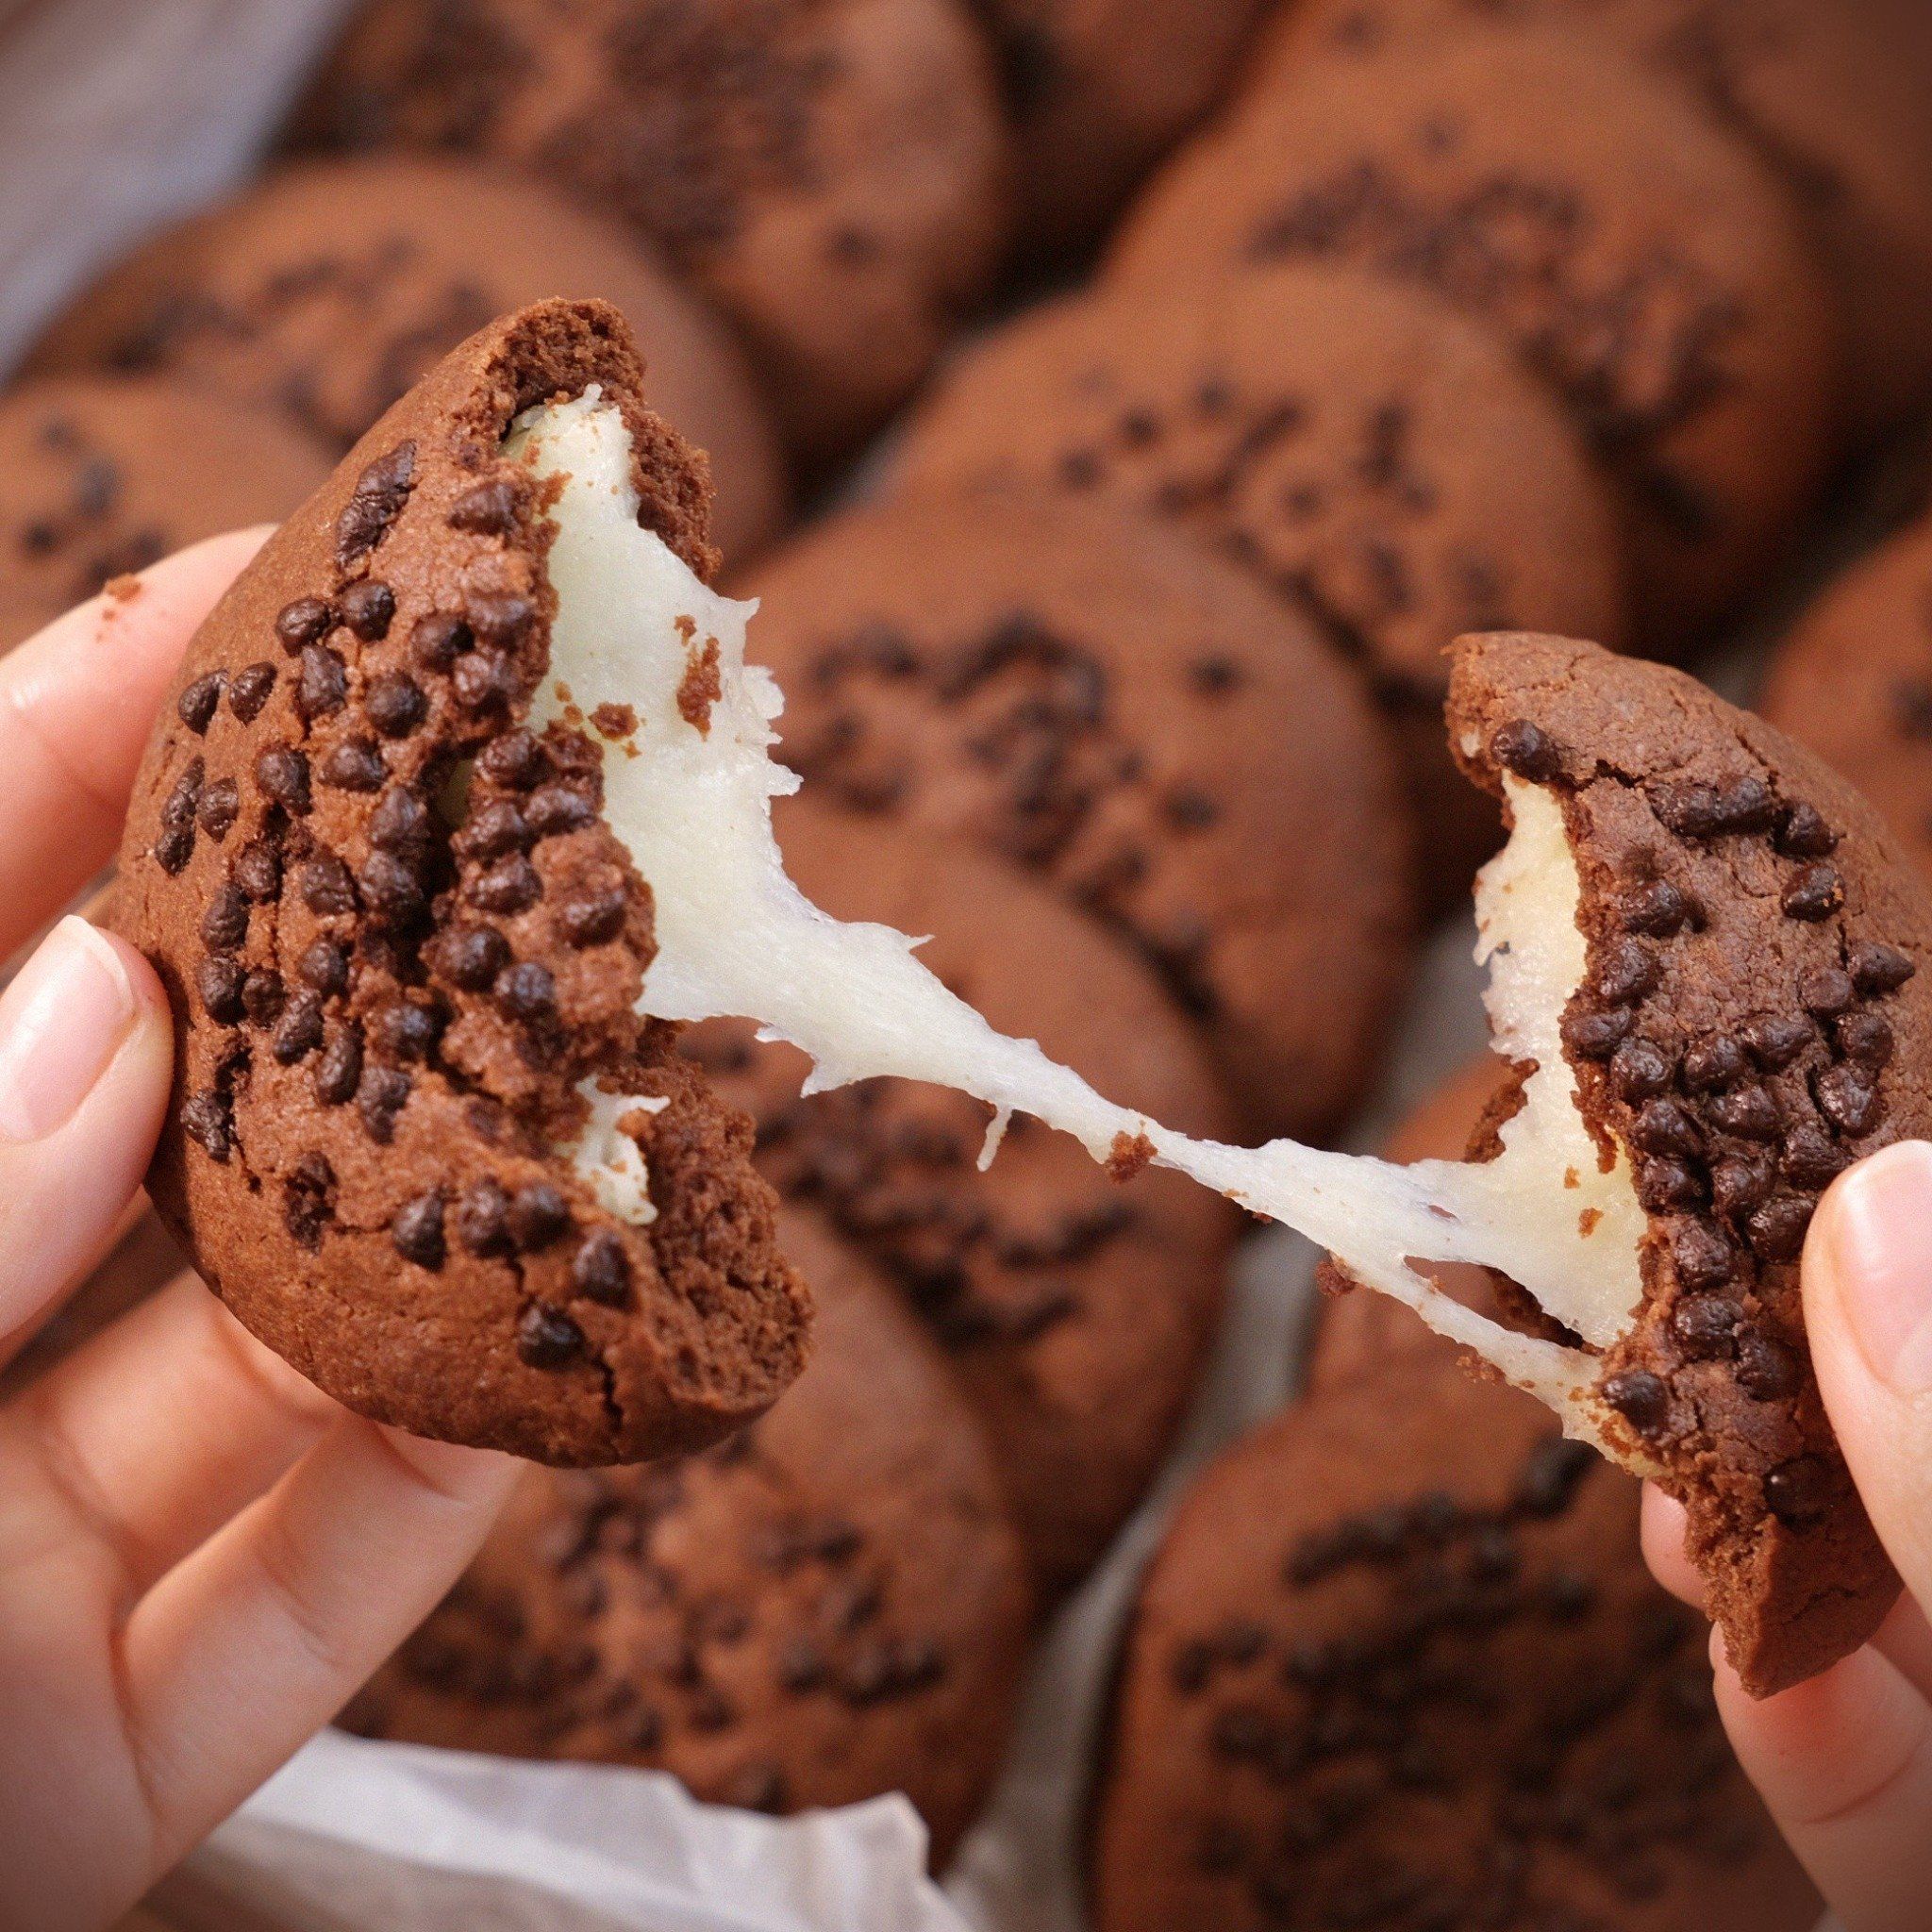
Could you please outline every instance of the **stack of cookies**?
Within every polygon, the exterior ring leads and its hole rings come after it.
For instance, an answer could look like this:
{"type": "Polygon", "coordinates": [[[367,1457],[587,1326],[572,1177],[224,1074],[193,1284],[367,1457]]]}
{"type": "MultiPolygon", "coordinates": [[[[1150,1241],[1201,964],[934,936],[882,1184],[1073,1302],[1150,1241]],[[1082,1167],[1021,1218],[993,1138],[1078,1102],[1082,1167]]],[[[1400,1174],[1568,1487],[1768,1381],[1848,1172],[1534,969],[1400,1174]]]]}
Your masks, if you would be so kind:
{"type": "MultiPolygon", "coordinates": [[[[369,0],[303,89],[259,180],[142,244],[49,324],[0,415],[0,649],[183,542],[290,513],[422,374],[500,314],[552,295],[605,297],[635,330],[654,407],[708,454],[727,588],[762,605],[752,645],[787,693],[779,754],[806,781],[776,823],[792,874],[831,913],[922,934],[946,985],[1126,1105],[1208,1137],[1339,1140],[1374,1085],[1422,941],[1500,839],[1500,818],[1444,750],[1445,646],[1462,631],[1526,628],[1693,662],[1781,588],[1839,489],[1932,399],[1932,109],[1904,15],[1822,0],[369,0]]],[[[781,1812],[906,1790],[947,1855],[995,1777],[1034,1631],[1099,1562],[1150,1489],[1199,1387],[1239,1230],[1224,1202],[1156,1171],[1117,1181],[1024,1116],[987,1167],[977,1104],[893,1079],[806,1095],[803,1057],[712,1021],[681,1048],[756,1129],[756,1164],[823,1314],[815,1359],[772,1414],[683,1461],[532,1474],[474,1571],[346,1715],[372,1737],[666,1768],[709,1801],[781,1812]]],[[[1534,1403],[1468,1378],[1404,1309],[1354,1293],[1325,1307],[1303,1401],[1198,1479],[1143,1586],[1095,1779],[1091,1886],[1098,1927],[1803,1927],[1815,1905],[1725,1752],[1694,1629],[1643,1574],[1632,1484],[1565,1448],[1534,1403]]],[[[1858,779],[1932,868],[1932,524],[1852,575],[1783,648],[1770,714],[1858,779]]],[[[1444,1092],[1391,1150],[1404,1159],[1483,1152],[1495,1067],[1444,1092]]],[[[109,1313],[172,1265],[146,1228],[92,1304],[109,1313]]],[[[1507,1320],[1486,1273],[1444,1283],[1507,1320]]]]}

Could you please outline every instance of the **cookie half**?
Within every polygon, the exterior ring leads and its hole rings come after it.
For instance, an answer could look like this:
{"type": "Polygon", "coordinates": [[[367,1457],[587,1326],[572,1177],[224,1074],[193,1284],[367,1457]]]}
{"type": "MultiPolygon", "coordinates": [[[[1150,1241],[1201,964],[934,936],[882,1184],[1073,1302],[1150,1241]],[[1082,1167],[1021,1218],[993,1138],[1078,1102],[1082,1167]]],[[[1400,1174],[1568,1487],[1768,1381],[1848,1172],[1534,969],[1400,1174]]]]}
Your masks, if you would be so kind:
{"type": "Polygon", "coordinates": [[[1732,1758],[1713,1707],[1700,1624],[1648,1578],[1638,1545],[1639,1486],[1571,1441],[1526,1397],[1463,1378],[1439,1357],[1410,1355],[1290,1411],[1221,1457],[1187,1493],[1148,1575],[1134,1616],[1093,1816],[1092,1883],[1096,1932],[1158,1932],[1190,1923],[1238,1932],[1357,1924],[1411,1932],[1439,1927],[1618,1926],[1630,1932],[1808,1931],[1819,1902],[1732,1758]]]}
{"type": "Polygon", "coordinates": [[[623,1763],[669,1770],[706,1801],[784,1813],[905,1791],[925,1819],[941,1863],[980,1805],[998,1763],[1017,1691],[1029,1615],[1024,1563],[975,1424],[930,1344],[852,1254],[806,1217],[787,1217],[783,1235],[819,1296],[822,1322],[811,1365],[770,1416],[702,1456],[640,1470],[530,1474],[466,1577],[351,1707],[343,1722],[368,1735],[515,1757],[623,1763]]]}
{"type": "Polygon", "coordinates": [[[351,1408],[419,1432],[562,1463],[609,1463],[700,1446],[764,1409],[800,1368],[808,1302],[773,1244],[773,1195],[751,1169],[749,1124],[719,1103],[637,1004],[656,950],[651,886],[604,813],[605,753],[636,721],[575,714],[557,694],[570,664],[553,639],[557,485],[516,458],[513,425],[534,405],[593,392],[625,433],[637,541],[693,610],[712,565],[704,465],[642,403],[643,373],[614,308],[557,301],[507,319],[472,338],[388,414],[260,554],[197,634],[138,778],[121,860],[117,924],[160,971],[179,1028],[175,1097],[149,1184],[155,1204],[210,1284],[254,1333],[351,1408]]]}

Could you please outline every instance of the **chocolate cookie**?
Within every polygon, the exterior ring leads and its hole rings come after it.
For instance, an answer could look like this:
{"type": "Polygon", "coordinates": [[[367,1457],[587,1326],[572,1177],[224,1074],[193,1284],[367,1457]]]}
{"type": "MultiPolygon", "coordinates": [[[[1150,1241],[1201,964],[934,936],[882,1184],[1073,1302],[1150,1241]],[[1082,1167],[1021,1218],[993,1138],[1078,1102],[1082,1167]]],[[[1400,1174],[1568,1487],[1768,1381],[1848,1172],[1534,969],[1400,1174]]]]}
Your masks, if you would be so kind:
{"type": "Polygon", "coordinates": [[[1932,523],[1922,523],[1899,535],[1850,570],[1820,597],[1775,653],[1757,706],[1765,717],[1857,783],[1926,876],[1932,879],[1932,523]]]}
{"type": "Polygon", "coordinates": [[[48,327],[34,355],[36,368],[162,371],[216,393],[279,409],[341,454],[436,361],[497,315],[558,293],[600,296],[623,310],[647,358],[650,401],[708,453],[720,498],[715,539],[732,558],[750,553],[784,518],[786,490],[774,432],[737,350],[721,325],[623,231],[539,188],[458,163],[394,159],[312,164],[285,170],[230,202],[164,232],[108,273],[48,327]]]}
{"type": "Polygon", "coordinates": [[[332,458],[321,446],[279,419],[163,381],[77,377],[24,384],[0,399],[0,652],[9,648],[123,575],[132,575],[186,544],[231,529],[277,520],[300,504],[325,478],[332,458]]]}
{"type": "Polygon", "coordinates": [[[1497,832],[1494,810],[1455,774],[1441,735],[1449,638],[1515,623],[1617,645],[1625,635],[1622,542],[1613,501],[1560,408],[1490,335],[1417,293],[1333,264],[1257,266],[1231,283],[1103,289],[1036,310],[972,351],[925,408],[903,460],[918,482],[1021,481],[1074,496],[1114,495],[1178,524],[1276,589],[1364,667],[1397,732],[1422,829],[1428,896],[1440,904],[1458,893],[1497,832]]]}
{"type": "Polygon", "coordinates": [[[1021,239],[1041,256],[1091,242],[1137,178],[1208,109],[1222,92],[1260,8],[1260,0],[1221,0],[1206,8],[1191,0],[974,0],[1000,52],[1008,111],[1016,127],[1021,239]]]}
{"type": "Polygon", "coordinates": [[[555,182],[658,246],[738,324],[793,439],[814,458],[844,451],[910,391],[959,311],[985,290],[1005,233],[1006,147],[990,50],[956,0],[673,0],[649,8],[610,0],[377,0],[350,30],[294,118],[297,146],[461,150],[518,165],[555,182]]]}
{"type": "Polygon", "coordinates": [[[1256,94],[1230,128],[1178,162],[1144,201],[1114,249],[1115,273],[1165,285],[1284,260],[1348,260],[1423,288],[1490,326],[1556,387],[1624,491],[1644,635],[1655,648],[1680,649],[1758,582],[1812,501],[1836,434],[1836,355],[1826,291],[1780,186],[1757,157],[1714,125],[1684,92],[1586,38],[1550,29],[1498,28],[1384,53],[1300,63],[1281,84],[1256,94]]]}
{"type": "Polygon", "coordinates": [[[716,1101],[664,1029],[635,1011],[655,947],[650,886],[601,813],[602,724],[525,723],[550,660],[552,484],[503,450],[523,408],[598,386],[629,432],[640,520],[688,570],[711,570],[703,463],[641,402],[641,369],[616,309],[554,301],[503,320],[468,341],[386,416],[243,575],[195,638],[138,777],[122,855],[117,925],[153,959],[171,995],[178,1030],[175,1098],[148,1186],[158,1209],[230,1308],[267,1343],[351,1408],[420,1432],[563,1463],[616,1462],[700,1446],[760,1413],[799,1370],[808,1303],[773,1246],[773,1196],[750,1167],[750,1124],[716,1101]]]}
{"type": "Polygon", "coordinates": [[[1457,1375],[1436,1357],[1409,1355],[1291,1410],[1223,1456],[1186,1496],[1145,1583],[1132,1628],[1096,1809],[1092,1864],[1096,1932],[1164,1932],[1190,1924],[1232,1932],[1355,1925],[1404,1932],[1482,1926],[1510,1932],[1607,1927],[1645,1932],[1808,1932],[1820,1904],[1732,1758],[1712,1703],[1700,1624],[1647,1577],[1638,1544],[1638,1485],[1573,1442],[1526,1397],[1457,1375]]]}
{"type": "Polygon", "coordinates": [[[821,1300],[821,1330],[810,1367],[770,1416],[704,1455],[662,1466],[590,1474],[532,1473],[467,1576],[344,1715],[366,1735],[521,1757],[628,1763],[670,1770],[702,1799],[772,1812],[837,1806],[902,1790],[925,1817],[940,1863],[980,1805],[998,1761],[1020,1677],[1028,1617],[1023,1561],[974,1422],[928,1343],[850,1251],[807,1220],[790,1216],[783,1232],[821,1300]]]}
{"type": "MultiPolygon", "coordinates": [[[[1181,1422],[1218,1314],[1233,1217],[1213,1196],[1172,1174],[1149,1171],[1118,1185],[1070,1139],[1017,1116],[987,1172],[977,1170],[987,1111],[964,1095],[909,1082],[881,1079],[801,1099],[806,1058],[789,1046],[756,1047],[749,1024],[716,1023],[693,1029],[684,1042],[724,1096],[755,1118],[760,1169],[785,1197],[810,1204],[890,1281],[947,1353],[984,1424],[1038,1577],[1053,1596],[1078,1581],[1140,1500],[1181,1422]]],[[[1132,954],[1016,868],[910,825],[853,819],[813,807],[809,792],[778,817],[789,870],[808,897],[839,918],[874,920],[932,938],[921,956],[944,982],[1004,1032],[1031,1039],[1116,1099],[1192,1131],[1224,1136],[1230,1110],[1195,1041],[1155,977],[1132,954]]]]}
{"type": "Polygon", "coordinates": [[[1826,262],[1848,345],[1853,399],[1868,426],[1880,427],[1921,402],[1932,378],[1932,342],[1917,321],[1932,304],[1932,125],[1924,109],[1926,50],[1916,47],[1905,19],[1861,0],[1303,0],[1278,16],[1282,24],[1257,61],[1264,75],[1333,50],[1369,49],[1501,17],[1590,28],[1691,86],[1724,125],[1750,144],[1781,178],[1826,262]]]}
{"type": "Polygon", "coordinates": [[[1456,651],[1449,712],[1453,738],[1475,779],[1509,792],[1512,812],[1557,810],[1577,875],[1574,924],[1585,940],[1585,972],[1561,1013],[1561,1050],[1606,1172],[1626,1173],[1641,1220],[1640,1303],[1602,1349],[1596,1389],[1619,1452],[1688,1505],[1690,1551],[1745,1685],[1762,1695],[1813,1674],[1870,1636],[1899,1588],[1850,1480],[1807,1365],[1798,1274],[1806,1230],[1821,1191],[1853,1161],[1891,1141],[1932,1133],[1932,899],[1873,808],[1814,756],[1681,675],[1557,640],[1504,636],[1462,641],[1456,651]]]}
{"type": "Polygon", "coordinates": [[[763,600],[755,647],[788,695],[779,754],[821,795],[879,817],[963,833],[1035,870],[1141,951],[1209,1036],[1223,1072],[1253,1120],[1310,1131],[1334,1119],[1361,1089],[1407,959],[1410,918],[1405,815],[1391,762],[1359,680],[1305,624],[1235,569],[1151,523],[1053,500],[930,493],[838,516],[771,558],[741,586],[763,600]]]}
{"type": "MultiPolygon", "coordinates": [[[[1322,1285],[1347,1291],[1324,1295],[1318,1304],[1303,1378],[1305,1387],[1315,1395],[1378,1370],[1388,1359],[1417,1350],[1457,1353],[1411,1310],[1391,1298],[1352,1289],[1339,1270],[1327,1270],[1322,1285]]],[[[1482,1143],[1495,1103],[1509,1091],[1508,1069],[1492,1056],[1484,1056],[1436,1089],[1393,1130],[1380,1151],[1384,1158],[1399,1163],[1483,1158],[1482,1143]]],[[[1430,1266],[1427,1273],[1436,1285],[1491,1318],[1508,1324],[1516,1313],[1499,1296],[1497,1279],[1488,1268],[1448,1262],[1430,1266]]]]}

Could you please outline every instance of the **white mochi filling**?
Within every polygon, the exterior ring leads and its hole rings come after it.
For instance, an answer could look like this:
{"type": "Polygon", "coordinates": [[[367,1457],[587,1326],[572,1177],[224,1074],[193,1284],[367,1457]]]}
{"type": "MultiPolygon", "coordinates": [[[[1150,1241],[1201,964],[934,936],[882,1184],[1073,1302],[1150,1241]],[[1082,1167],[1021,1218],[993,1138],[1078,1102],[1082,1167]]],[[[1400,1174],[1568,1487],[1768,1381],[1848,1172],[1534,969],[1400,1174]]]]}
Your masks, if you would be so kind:
{"type": "MultiPolygon", "coordinates": [[[[1557,1034],[1562,1011],[1586,971],[1578,875],[1557,799],[1534,786],[1507,781],[1515,832],[1478,883],[1479,956],[1491,968],[1487,1002],[1498,1051],[1537,1067],[1493,1162],[1401,1166],[1276,1141],[1252,1150],[1193,1141],[1107,1100],[1029,1041],[1002,1036],[923,966],[911,939],[883,925],[836,922],[806,899],[787,875],[772,828],[771,802],[800,783],[771,757],[782,697],[767,672],[745,662],[746,626],[757,607],[717,596],[640,520],[627,430],[594,387],[575,401],[541,406],[520,417],[507,448],[560,484],[548,575],[558,600],[546,682],[532,705],[531,723],[583,722],[602,705],[627,708],[638,728],[604,745],[605,814],[654,892],[658,946],[639,1008],[664,1020],[746,1017],[811,1058],[808,1092],[888,1074],[960,1089],[992,1108],[988,1158],[1008,1117],[1022,1110],[1076,1137],[1097,1159],[1144,1139],[1157,1158],[1325,1247],[1364,1285],[1394,1296],[1558,1410],[1572,1433],[1600,1441],[1595,1355],[1629,1329],[1641,1298],[1639,1251],[1645,1225],[1624,1156],[1607,1166],[1582,1118],[1557,1034]],[[1499,1268],[1588,1346],[1575,1349],[1511,1331],[1443,1295],[1414,1264],[1461,1261],[1499,1268]],[[680,689],[713,657],[720,694],[708,712],[680,709],[680,689]]],[[[641,1168],[614,1154],[619,1120],[640,1103],[589,1090],[593,1120],[569,1154],[615,1211],[639,1220],[649,1205],[641,1168]]]]}

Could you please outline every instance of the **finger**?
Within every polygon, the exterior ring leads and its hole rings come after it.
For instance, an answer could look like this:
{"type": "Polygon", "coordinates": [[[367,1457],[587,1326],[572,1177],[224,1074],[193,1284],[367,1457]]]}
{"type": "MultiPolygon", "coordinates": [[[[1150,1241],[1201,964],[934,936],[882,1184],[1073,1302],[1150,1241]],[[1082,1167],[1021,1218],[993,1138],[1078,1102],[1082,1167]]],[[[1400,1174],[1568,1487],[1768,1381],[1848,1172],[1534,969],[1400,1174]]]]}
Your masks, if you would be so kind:
{"type": "Polygon", "coordinates": [[[167,1103],[172,1061],[172,1030],[165,996],[151,968],[132,946],[75,918],[60,924],[0,997],[0,1362],[8,1357],[53,1303],[102,1257],[148,1165],[167,1103]]]}
{"type": "Polygon", "coordinates": [[[1770,1700],[1754,1700],[1744,1690],[1713,1641],[1719,1707],[1736,1753],[1787,1840],[1845,1925],[1858,1932],[1924,1932],[1932,1873],[1932,1707],[1890,1661],[1870,1645],[1815,1678],[1770,1700]]]}
{"type": "Polygon", "coordinates": [[[342,1706],[450,1587],[475,1553],[522,1467],[506,1457],[418,1441],[345,1415],[283,1480],[155,1587],[129,1619],[122,1649],[130,1736],[150,1801],[162,1870],[237,1805],[342,1706]]]}
{"type": "Polygon", "coordinates": [[[118,594],[112,591],[70,612],[0,660],[0,957],[4,957],[74,897],[114,851],[128,796],[151,725],[192,634],[268,534],[261,528],[209,540],[156,565],[118,594]]]}
{"type": "Polygon", "coordinates": [[[1641,1524],[1642,1550],[1649,1568],[1661,1587],[1690,1607],[1703,1611],[1705,1604],[1704,1583],[1688,1556],[1685,1545],[1687,1519],[1683,1506],[1652,1484],[1644,1484],[1641,1524]]]}
{"type": "Polygon", "coordinates": [[[249,1335],[194,1276],[186,1275],[133,1311],[33,1386],[0,1430],[0,1459],[14,1469],[38,1471],[47,1503],[47,1532],[95,1541],[115,1565],[122,1600],[129,1603],[281,1477],[342,1412],[335,1404],[249,1335]]]}
{"type": "Polygon", "coordinates": [[[1907,1141],[1884,1150],[1840,1177],[1822,1202],[1807,1240],[1803,1271],[1807,1328],[1821,1393],[1873,1525],[1915,1599],[1932,1605],[1932,1144],[1907,1141]]]}

